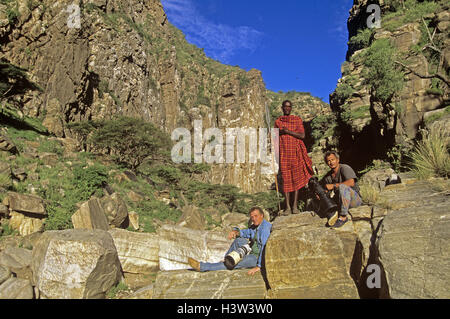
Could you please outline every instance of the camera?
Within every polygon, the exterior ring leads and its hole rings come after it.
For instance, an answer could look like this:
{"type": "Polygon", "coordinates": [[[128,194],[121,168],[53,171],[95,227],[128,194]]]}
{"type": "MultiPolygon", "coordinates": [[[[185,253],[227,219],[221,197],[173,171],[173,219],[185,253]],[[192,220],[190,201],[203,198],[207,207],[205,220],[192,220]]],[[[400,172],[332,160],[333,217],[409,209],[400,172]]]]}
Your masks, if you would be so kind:
{"type": "Polygon", "coordinates": [[[311,191],[319,196],[320,200],[319,212],[318,213],[327,217],[337,210],[338,208],[337,204],[331,199],[329,195],[319,182],[317,178],[318,177],[311,177],[308,183],[308,187],[311,191]]]}
{"type": "Polygon", "coordinates": [[[235,250],[229,253],[225,258],[224,263],[227,268],[227,269],[231,270],[247,255],[251,252],[251,249],[250,244],[244,244],[246,245],[241,246],[235,250]]]}

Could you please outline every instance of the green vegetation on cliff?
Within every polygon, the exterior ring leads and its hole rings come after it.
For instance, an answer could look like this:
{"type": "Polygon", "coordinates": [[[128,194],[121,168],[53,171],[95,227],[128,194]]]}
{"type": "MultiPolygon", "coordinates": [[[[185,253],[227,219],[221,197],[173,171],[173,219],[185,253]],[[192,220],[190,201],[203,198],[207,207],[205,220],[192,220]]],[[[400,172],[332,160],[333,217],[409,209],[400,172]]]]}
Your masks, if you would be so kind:
{"type": "Polygon", "coordinates": [[[404,75],[395,64],[394,62],[397,58],[397,52],[388,39],[380,39],[373,42],[373,44],[365,51],[361,54],[361,58],[365,67],[363,76],[366,84],[368,85],[372,95],[384,104],[389,103],[400,91],[403,87],[404,81],[404,75]]]}

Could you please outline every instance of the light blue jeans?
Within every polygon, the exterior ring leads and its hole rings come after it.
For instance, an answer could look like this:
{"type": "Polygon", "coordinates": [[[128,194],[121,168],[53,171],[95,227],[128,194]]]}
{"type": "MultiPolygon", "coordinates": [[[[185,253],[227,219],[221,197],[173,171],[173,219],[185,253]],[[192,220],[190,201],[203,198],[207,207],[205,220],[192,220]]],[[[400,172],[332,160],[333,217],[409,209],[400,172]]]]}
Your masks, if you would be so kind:
{"type": "Polygon", "coordinates": [[[358,193],[356,192],[350,187],[346,185],[340,183],[339,188],[339,200],[340,212],[340,216],[347,216],[348,214],[349,208],[354,208],[359,206],[362,204],[362,200],[358,193]]]}
{"type": "MultiPolygon", "coordinates": [[[[234,269],[243,268],[252,268],[256,267],[258,257],[251,253],[246,256],[236,265],[234,269]]],[[[207,271],[228,270],[225,265],[224,262],[208,263],[200,262],[200,271],[204,272],[207,271]]],[[[244,245],[248,243],[248,239],[239,237],[235,239],[227,252],[224,257],[230,253],[230,252],[235,250],[239,247],[244,245]]]]}

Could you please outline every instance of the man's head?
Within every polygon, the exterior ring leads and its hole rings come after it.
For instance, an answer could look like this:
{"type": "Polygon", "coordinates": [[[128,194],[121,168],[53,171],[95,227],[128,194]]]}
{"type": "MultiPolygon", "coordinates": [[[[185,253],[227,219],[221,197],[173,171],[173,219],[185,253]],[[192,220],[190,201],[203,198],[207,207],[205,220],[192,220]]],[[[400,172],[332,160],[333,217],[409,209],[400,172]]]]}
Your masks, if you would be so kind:
{"type": "Polygon", "coordinates": [[[325,163],[331,168],[329,169],[336,169],[339,165],[339,156],[337,152],[335,151],[329,151],[325,153],[324,158],[325,163]]]}
{"type": "Polygon", "coordinates": [[[291,101],[287,100],[286,100],[282,102],[282,110],[284,115],[290,115],[292,109],[292,105],[291,101]]]}
{"type": "Polygon", "coordinates": [[[263,210],[259,207],[252,207],[249,212],[250,216],[250,220],[252,221],[253,225],[258,226],[263,222],[264,218],[264,214],[263,210]]]}

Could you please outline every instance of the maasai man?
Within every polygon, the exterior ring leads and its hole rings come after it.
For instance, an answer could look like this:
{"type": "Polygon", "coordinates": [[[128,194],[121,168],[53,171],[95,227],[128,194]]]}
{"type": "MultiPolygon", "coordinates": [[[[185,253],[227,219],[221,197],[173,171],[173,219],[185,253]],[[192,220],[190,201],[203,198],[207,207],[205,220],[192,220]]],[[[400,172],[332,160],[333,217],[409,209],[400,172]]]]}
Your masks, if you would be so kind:
{"type": "Polygon", "coordinates": [[[279,143],[280,165],[283,182],[283,191],[285,195],[286,207],[282,214],[283,215],[295,214],[299,213],[297,206],[298,200],[299,190],[305,186],[313,175],[312,162],[307,154],[307,150],[303,141],[305,135],[303,123],[300,117],[294,115],[290,115],[292,108],[292,103],[288,100],[284,100],[282,106],[283,116],[280,116],[275,122],[275,128],[279,128],[279,143]],[[293,193],[293,203],[291,209],[291,193],[293,193]]]}

